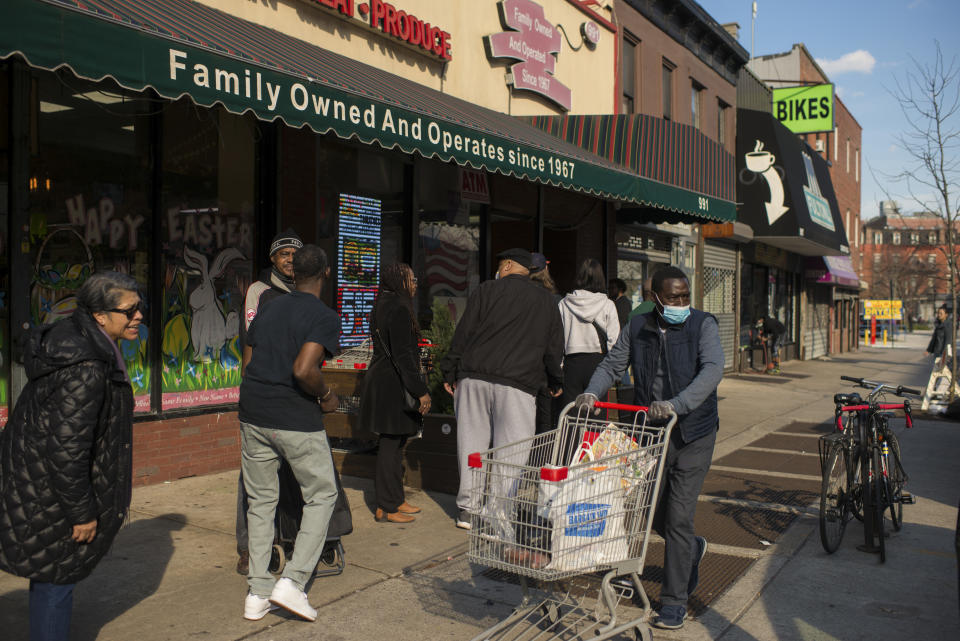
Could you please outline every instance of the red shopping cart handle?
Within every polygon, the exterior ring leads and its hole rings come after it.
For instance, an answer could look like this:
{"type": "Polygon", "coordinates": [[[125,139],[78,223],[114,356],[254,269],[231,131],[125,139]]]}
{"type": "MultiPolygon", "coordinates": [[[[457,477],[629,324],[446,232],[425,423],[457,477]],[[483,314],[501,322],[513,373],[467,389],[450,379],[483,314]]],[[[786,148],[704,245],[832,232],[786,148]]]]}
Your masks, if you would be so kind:
{"type": "Polygon", "coordinates": [[[597,401],[594,405],[595,408],[604,409],[608,409],[628,411],[634,411],[632,412],[642,411],[646,412],[649,408],[647,406],[643,406],[597,401]]]}

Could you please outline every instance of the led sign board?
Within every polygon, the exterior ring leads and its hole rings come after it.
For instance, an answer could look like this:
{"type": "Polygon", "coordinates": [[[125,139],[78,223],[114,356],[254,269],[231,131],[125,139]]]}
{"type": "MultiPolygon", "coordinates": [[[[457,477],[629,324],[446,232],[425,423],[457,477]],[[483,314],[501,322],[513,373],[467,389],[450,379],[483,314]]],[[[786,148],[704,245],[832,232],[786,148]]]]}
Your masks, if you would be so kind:
{"type": "Polygon", "coordinates": [[[381,200],[341,193],[339,203],[339,218],[337,280],[337,308],[342,324],[340,343],[341,347],[356,346],[370,335],[369,319],[379,283],[381,236],[381,200]]]}
{"type": "Polygon", "coordinates": [[[773,116],[792,132],[797,134],[833,131],[835,126],[834,109],[834,88],[832,84],[781,88],[773,88],[773,116]]]}

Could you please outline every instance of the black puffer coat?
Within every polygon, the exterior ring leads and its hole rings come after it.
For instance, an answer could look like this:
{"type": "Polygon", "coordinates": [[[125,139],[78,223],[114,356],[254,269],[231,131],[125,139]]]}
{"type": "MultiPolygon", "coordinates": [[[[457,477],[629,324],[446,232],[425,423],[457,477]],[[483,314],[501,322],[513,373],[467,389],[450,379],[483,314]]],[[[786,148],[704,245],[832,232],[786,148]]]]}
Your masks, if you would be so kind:
{"type": "Polygon", "coordinates": [[[124,519],[130,503],[133,392],[109,339],[88,312],[78,310],[72,317],[32,331],[28,337],[24,357],[28,382],[17,402],[8,425],[0,431],[0,568],[16,575],[39,581],[61,584],[78,582],[90,573],[109,548],[124,519]],[[72,541],[72,526],[97,519],[95,540],[85,545],[72,541]]]}

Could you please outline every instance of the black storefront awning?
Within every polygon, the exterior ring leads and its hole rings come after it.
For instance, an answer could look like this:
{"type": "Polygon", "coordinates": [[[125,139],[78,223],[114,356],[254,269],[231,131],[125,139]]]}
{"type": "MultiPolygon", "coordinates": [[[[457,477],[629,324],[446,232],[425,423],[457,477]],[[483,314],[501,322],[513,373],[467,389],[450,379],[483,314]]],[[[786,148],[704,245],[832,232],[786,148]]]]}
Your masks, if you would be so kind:
{"type": "Polygon", "coordinates": [[[848,243],[827,163],[821,156],[780,123],[770,113],[746,109],[737,109],[737,155],[738,219],[752,227],[756,240],[802,255],[815,256],[850,254],[848,243]]]}
{"type": "Polygon", "coordinates": [[[80,77],[95,80],[110,78],[125,88],[139,91],[148,88],[171,100],[188,94],[200,106],[220,105],[234,113],[251,112],[265,121],[281,120],[292,127],[308,126],[315,131],[431,157],[609,198],[630,206],[651,207],[707,220],[724,221],[734,218],[731,202],[646,178],[508,115],[486,109],[279,32],[235,17],[191,0],[4,0],[0,13],[0,59],[19,54],[32,66],[52,70],[67,67],[80,77]]]}

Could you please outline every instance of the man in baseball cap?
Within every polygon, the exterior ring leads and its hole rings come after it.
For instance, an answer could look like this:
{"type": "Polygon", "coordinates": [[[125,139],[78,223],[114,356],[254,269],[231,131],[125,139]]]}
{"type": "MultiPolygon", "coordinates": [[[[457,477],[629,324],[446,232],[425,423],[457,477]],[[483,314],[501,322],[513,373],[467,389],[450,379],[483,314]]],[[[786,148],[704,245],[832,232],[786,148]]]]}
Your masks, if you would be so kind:
{"type": "MultiPolygon", "coordinates": [[[[535,434],[535,394],[546,387],[555,398],[562,392],[561,360],[563,348],[559,309],[551,293],[529,278],[534,263],[528,249],[512,248],[497,254],[498,264],[496,279],[484,282],[472,293],[454,334],[450,349],[439,364],[447,391],[454,395],[457,420],[457,444],[460,469],[457,527],[468,529],[472,527],[472,518],[481,508],[467,462],[469,454],[500,445],[530,438],[535,434]]],[[[540,567],[544,558],[521,548],[511,548],[515,559],[532,567],[540,567]]],[[[512,489],[505,487],[490,488],[491,495],[509,503],[512,489]]],[[[507,513],[515,506],[506,505],[507,513]]],[[[503,532],[510,540],[511,532],[503,532]]]]}

